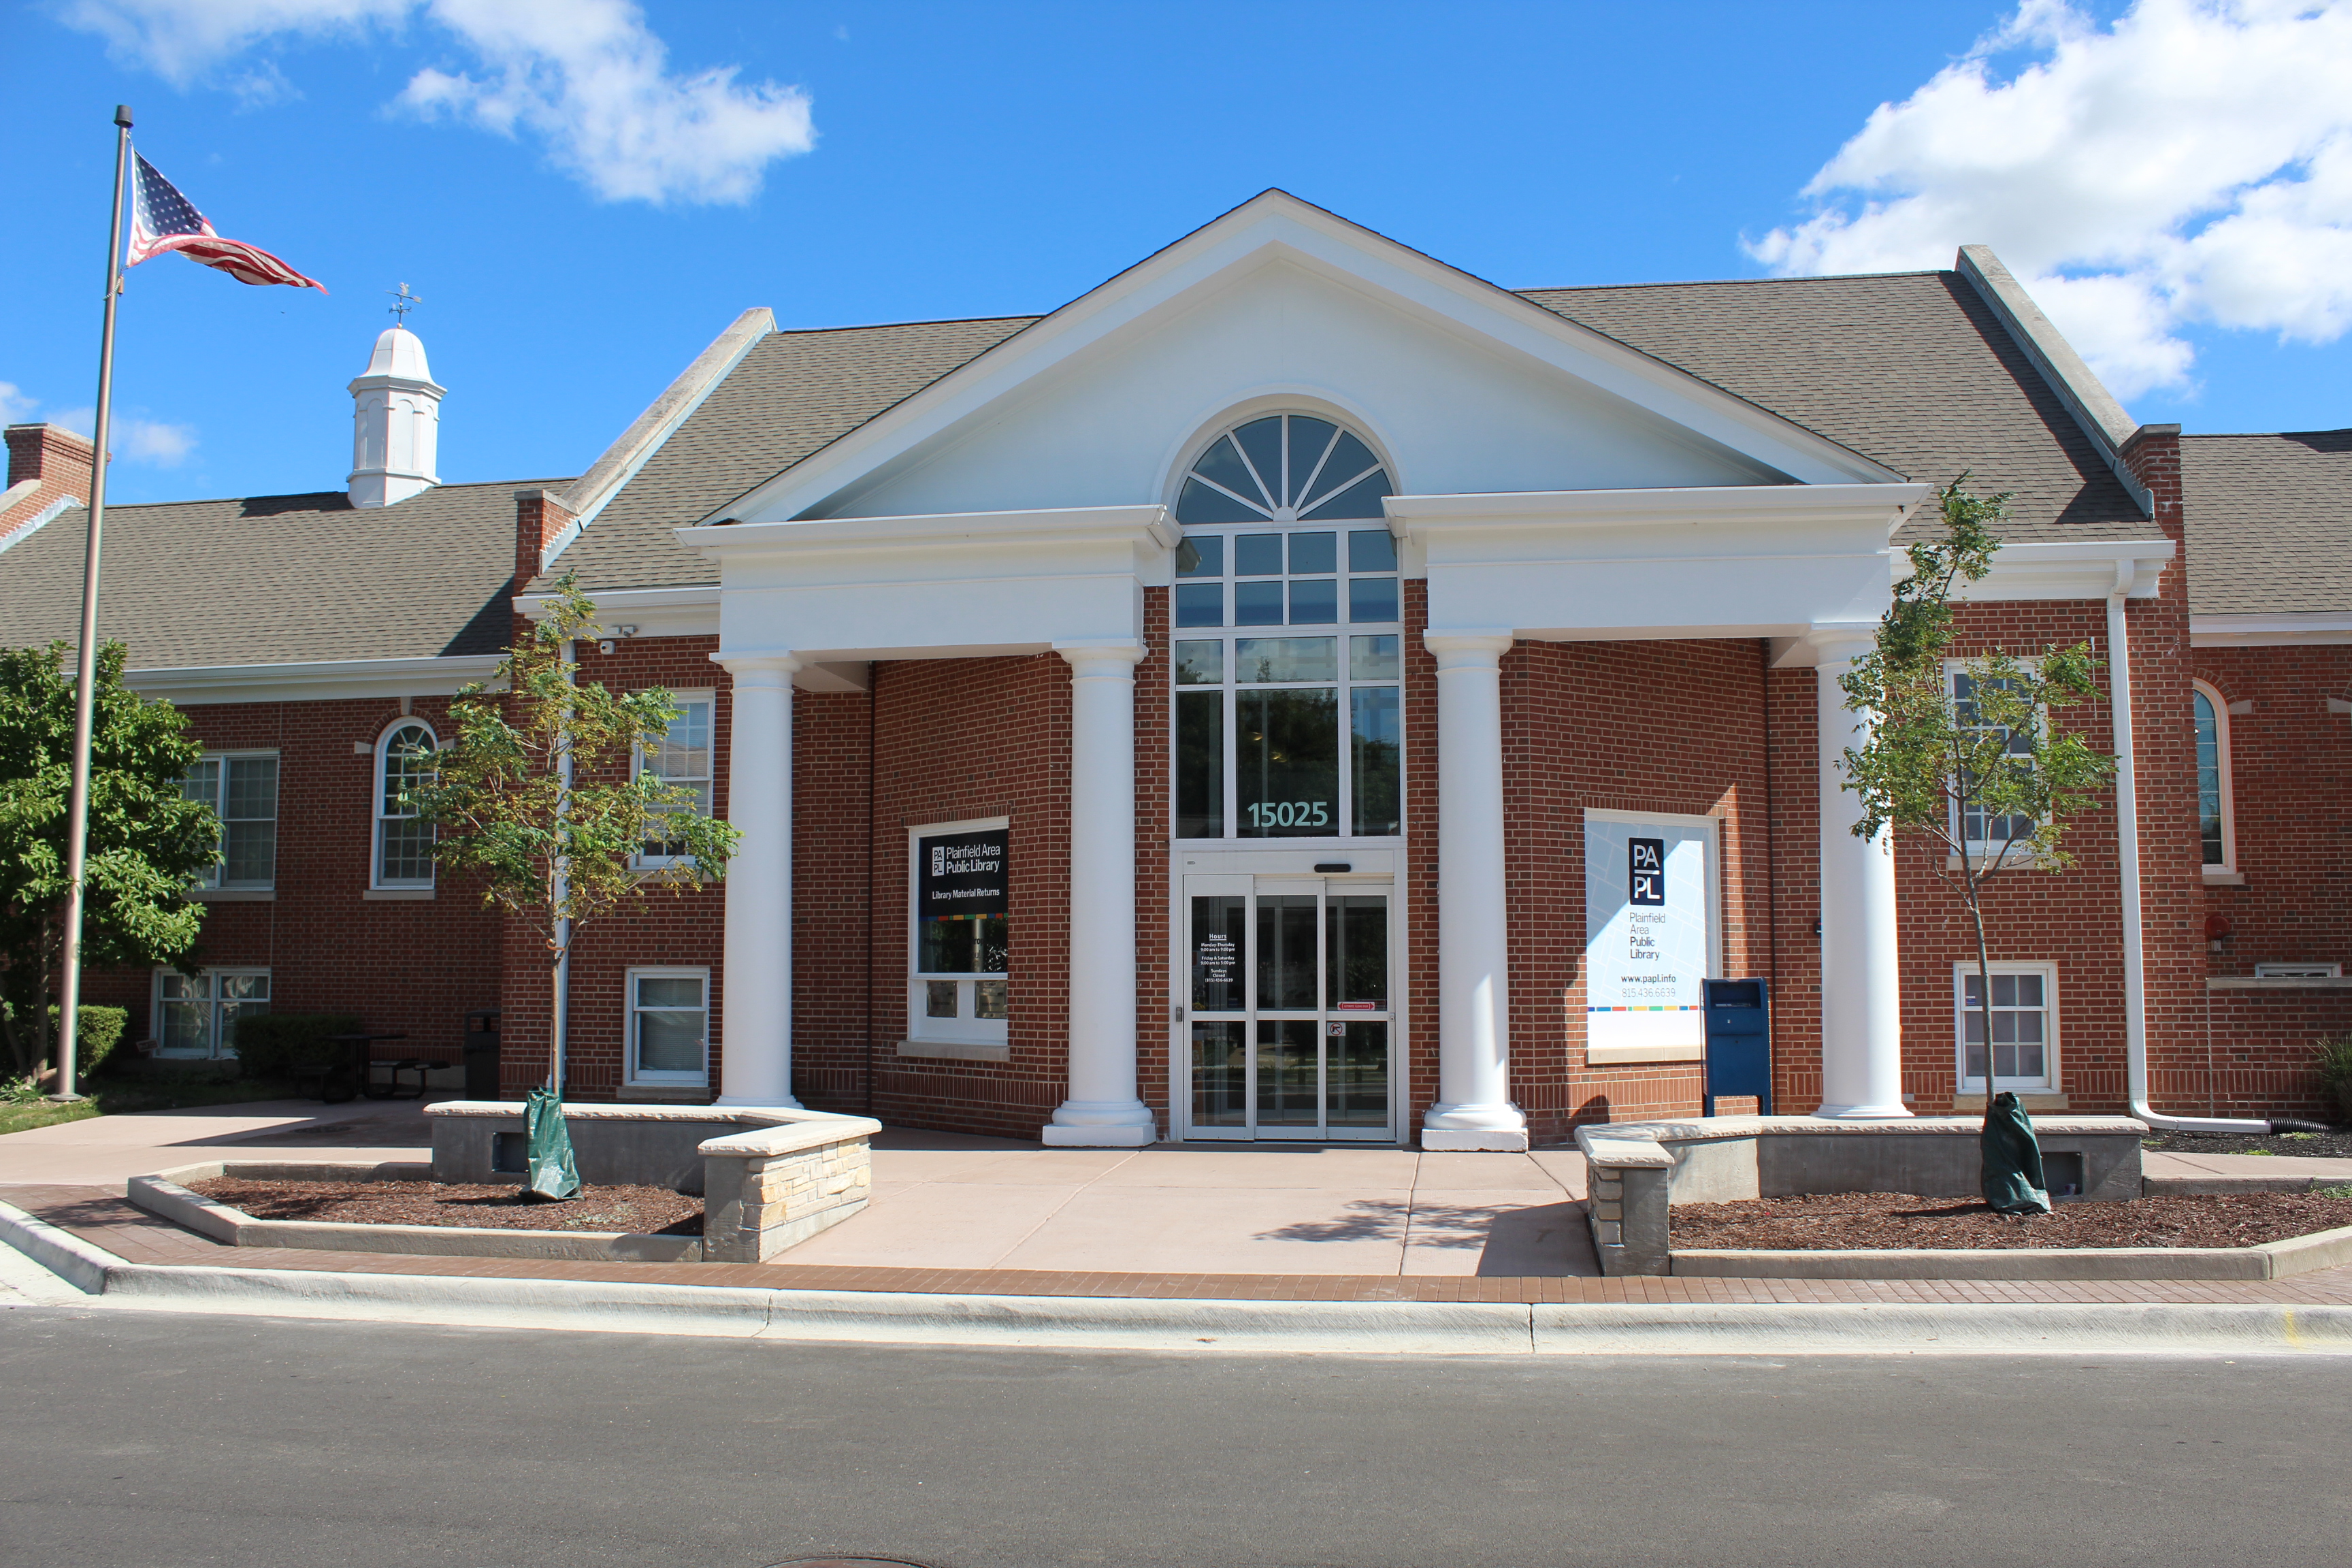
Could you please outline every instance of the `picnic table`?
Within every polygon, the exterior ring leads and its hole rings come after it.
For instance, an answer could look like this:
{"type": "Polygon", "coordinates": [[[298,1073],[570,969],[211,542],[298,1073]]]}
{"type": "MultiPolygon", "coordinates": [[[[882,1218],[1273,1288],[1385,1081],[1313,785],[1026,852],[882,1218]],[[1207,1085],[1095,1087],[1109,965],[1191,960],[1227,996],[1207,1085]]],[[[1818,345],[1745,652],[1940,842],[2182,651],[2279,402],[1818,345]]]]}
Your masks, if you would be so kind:
{"type": "Polygon", "coordinates": [[[373,1048],[378,1042],[407,1039],[405,1031],[356,1031],[325,1037],[329,1043],[345,1047],[349,1054],[341,1066],[329,1061],[308,1068],[299,1076],[318,1078],[318,1097],[326,1103],[341,1103],[362,1094],[373,1099],[394,1099],[401,1094],[400,1074],[414,1071],[416,1076],[413,1098],[422,1099],[426,1091],[426,1074],[437,1064],[425,1058],[405,1058],[376,1059],[373,1048]],[[389,1069],[389,1081],[379,1083],[373,1077],[373,1069],[380,1065],[389,1069]]]}

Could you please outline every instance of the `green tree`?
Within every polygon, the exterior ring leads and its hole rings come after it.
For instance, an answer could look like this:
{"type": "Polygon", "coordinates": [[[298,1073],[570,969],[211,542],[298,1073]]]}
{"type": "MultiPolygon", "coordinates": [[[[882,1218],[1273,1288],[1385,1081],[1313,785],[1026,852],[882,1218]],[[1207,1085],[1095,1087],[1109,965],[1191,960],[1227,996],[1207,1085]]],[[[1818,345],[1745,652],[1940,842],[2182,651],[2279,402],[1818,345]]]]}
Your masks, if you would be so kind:
{"type": "Polygon", "coordinates": [[[1970,495],[1965,474],[1938,493],[1944,534],[1909,546],[1912,575],[1897,585],[1872,651],[1840,679],[1849,710],[1868,716],[1873,727],[1864,746],[1845,751],[1845,789],[1855,792],[1863,808],[1854,834],[1870,838],[1885,826],[1926,836],[1942,853],[1943,878],[1958,894],[1969,917],[1975,940],[1989,1114],[1994,1079],[1991,993],[1983,894],[1992,878],[2019,868],[2059,869],[2073,863],[2062,842],[2068,820],[2096,805],[2114,765],[2074,731],[2053,726],[2051,714],[2098,698],[2096,659],[2086,642],[2024,657],[1998,651],[1956,661],[1948,658],[1955,637],[1954,595],[1986,575],[2000,542],[1995,529],[2006,521],[2009,495],[1970,495]]]}
{"type": "MultiPolygon", "coordinates": [[[[210,805],[186,797],[180,783],[203,752],[173,704],[142,700],[122,683],[125,648],[110,642],[100,650],[94,699],[82,957],[85,967],[180,963],[194,948],[205,910],[188,896],[190,886],[217,861],[220,825],[210,805]]],[[[60,984],[67,897],[68,805],[76,700],[73,648],[61,640],[44,647],[0,650],[0,1027],[17,1074],[37,1073],[52,1057],[53,1002],[60,984]]]]}
{"type": "MultiPolygon", "coordinates": [[[[653,890],[675,893],[721,878],[740,834],[701,810],[695,793],[631,764],[640,746],[657,746],[680,710],[662,688],[614,693],[594,680],[580,681],[567,645],[598,634],[594,606],[566,574],[545,616],[501,663],[492,682],[467,687],[453,705],[456,736],[442,748],[425,782],[403,795],[436,830],[438,861],[479,876],[485,903],[500,909],[539,936],[548,958],[551,1003],[559,967],[586,925],[653,890]],[[643,864],[648,845],[659,847],[659,865],[643,864]]],[[[562,1008],[554,1007],[551,1079],[561,1095],[565,1057],[562,1008]]]]}

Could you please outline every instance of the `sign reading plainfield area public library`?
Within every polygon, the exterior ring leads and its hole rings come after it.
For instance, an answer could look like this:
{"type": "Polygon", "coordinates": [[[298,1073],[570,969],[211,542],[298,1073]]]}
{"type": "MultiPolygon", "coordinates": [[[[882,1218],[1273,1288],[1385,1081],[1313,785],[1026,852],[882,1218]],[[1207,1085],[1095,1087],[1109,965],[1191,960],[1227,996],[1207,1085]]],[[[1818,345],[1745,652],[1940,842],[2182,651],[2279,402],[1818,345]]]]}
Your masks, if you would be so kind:
{"type": "Polygon", "coordinates": [[[1716,962],[1712,936],[1712,826],[1685,819],[1645,821],[1589,813],[1585,824],[1587,932],[1585,964],[1588,1052],[1701,1053],[1705,1046],[1702,984],[1716,962]]]}
{"type": "Polygon", "coordinates": [[[923,918],[971,915],[1003,915],[1009,912],[1007,865],[1008,828],[994,827],[918,839],[917,913],[923,918]]]}

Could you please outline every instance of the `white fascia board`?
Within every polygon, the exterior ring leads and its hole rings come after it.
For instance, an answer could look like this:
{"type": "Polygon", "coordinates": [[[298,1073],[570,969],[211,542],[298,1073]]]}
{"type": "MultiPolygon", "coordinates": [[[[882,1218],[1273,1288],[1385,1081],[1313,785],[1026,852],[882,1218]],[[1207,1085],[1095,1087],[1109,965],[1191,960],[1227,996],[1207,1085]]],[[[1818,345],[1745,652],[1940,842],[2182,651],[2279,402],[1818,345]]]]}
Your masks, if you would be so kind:
{"type": "Polygon", "coordinates": [[[1764,527],[1818,522],[1875,527],[1883,542],[1931,490],[1925,483],[1901,482],[1669,488],[1631,489],[1390,496],[1382,502],[1393,534],[1422,544],[1452,531],[1517,531],[1750,523],[1764,527]]]}
{"type": "Polygon", "coordinates": [[[2352,642],[2352,613],[2333,612],[2296,615],[2190,615],[2190,643],[2192,647],[2253,647],[2310,645],[2339,645],[2352,642]]]}
{"type": "Polygon", "coordinates": [[[1898,480],[1903,477],[1843,447],[1591,329],[1283,193],[1269,191],[1034,323],[707,518],[793,518],[852,487],[867,475],[1118,332],[1190,308],[1196,296],[1273,259],[1287,259],[1494,347],[1516,350],[1800,480],[1817,483],[1898,480]]]}
{"type": "Polygon", "coordinates": [[[478,655],[230,666],[160,668],[126,670],[124,683],[145,699],[166,699],[181,706],[282,700],[326,700],[409,696],[451,696],[466,686],[493,679],[502,656],[478,655]]]}
{"type": "Polygon", "coordinates": [[[673,531],[679,543],[721,562],[799,554],[850,554],[932,552],[946,544],[1071,545],[1114,542],[1172,549],[1182,537],[1162,505],[1140,505],[964,513],[688,526],[673,531]]]}
{"type": "MultiPolygon", "coordinates": [[[[2168,539],[2115,542],[2006,542],[1995,552],[1989,575],[1977,583],[1957,586],[1954,598],[1968,602],[2009,602],[2105,599],[2122,587],[2129,598],[2151,598],[2158,595],[2163,570],[2175,555],[2175,544],[2168,539]]],[[[1893,576],[1897,582],[1910,574],[1908,558],[1899,553],[1893,558],[1893,576]]]]}
{"type": "MultiPolygon", "coordinates": [[[[613,629],[623,625],[635,626],[636,637],[716,635],[719,625],[719,590],[714,584],[674,588],[601,591],[593,594],[599,625],[607,635],[620,635],[613,629]]],[[[551,594],[517,595],[511,602],[514,609],[535,622],[544,619],[556,596],[551,594]]]]}

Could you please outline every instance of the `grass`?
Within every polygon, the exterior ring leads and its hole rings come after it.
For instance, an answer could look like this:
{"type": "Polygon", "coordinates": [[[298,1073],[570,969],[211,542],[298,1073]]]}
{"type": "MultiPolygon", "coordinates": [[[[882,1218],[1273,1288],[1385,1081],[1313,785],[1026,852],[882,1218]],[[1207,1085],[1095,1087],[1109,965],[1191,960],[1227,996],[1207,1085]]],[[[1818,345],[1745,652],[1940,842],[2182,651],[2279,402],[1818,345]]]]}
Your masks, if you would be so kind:
{"type": "Polygon", "coordinates": [[[296,1089],[292,1080],[233,1079],[121,1082],[101,1080],[82,1101],[58,1104],[44,1100],[0,1104],[0,1135],[83,1120],[96,1116],[295,1098],[296,1089]]]}

